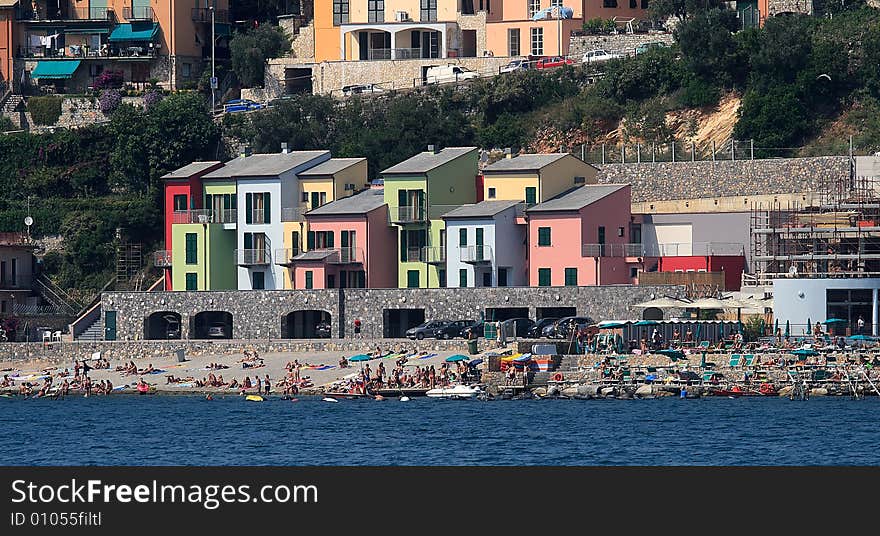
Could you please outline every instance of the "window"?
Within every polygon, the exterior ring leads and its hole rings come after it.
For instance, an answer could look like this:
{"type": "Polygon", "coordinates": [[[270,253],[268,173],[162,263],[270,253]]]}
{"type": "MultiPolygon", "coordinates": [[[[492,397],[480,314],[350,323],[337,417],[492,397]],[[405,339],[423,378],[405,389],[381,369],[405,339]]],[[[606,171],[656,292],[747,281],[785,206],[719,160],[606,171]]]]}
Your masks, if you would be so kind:
{"type": "Polygon", "coordinates": [[[444,269],[439,269],[438,271],[439,287],[443,288],[447,287],[447,283],[446,270],[444,269]]]}
{"type": "Polygon", "coordinates": [[[638,268],[636,267],[630,267],[630,278],[637,278],[638,276],[638,268]]]}
{"type": "Polygon", "coordinates": [[[536,191],[536,187],[526,187],[525,190],[525,200],[526,204],[531,205],[536,204],[536,198],[537,200],[536,191]]]}
{"type": "Polygon", "coordinates": [[[197,243],[198,235],[195,233],[186,233],[185,238],[185,260],[186,264],[197,264],[197,243]]]}
{"type": "Polygon", "coordinates": [[[309,250],[334,248],[334,231],[308,231],[307,236],[307,247],[309,250]]]}
{"type": "Polygon", "coordinates": [[[536,12],[540,11],[541,7],[541,0],[528,0],[528,18],[531,19],[536,12]]]}
{"type": "Polygon", "coordinates": [[[333,25],[338,26],[349,22],[349,0],[333,0],[333,25]]]}
{"type": "Polygon", "coordinates": [[[313,271],[310,270],[305,272],[305,288],[308,289],[313,289],[313,278],[314,276],[313,271]]]}
{"type": "Polygon", "coordinates": [[[198,290],[198,277],[196,273],[186,273],[185,279],[186,291],[194,291],[198,290]]]}
{"type": "Polygon", "coordinates": [[[11,285],[13,286],[17,286],[17,259],[13,258],[12,260],[11,258],[11,285]]]}
{"type": "Polygon", "coordinates": [[[636,9],[638,6],[638,0],[629,0],[629,7],[632,9],[636,9]]]}
{"type": "Polygon", "coordinates": [[[649,6],[649,0],[641,0],[641,8],[646,10],[649,6]]]}
{"type": "Polygon", "coordinates": [[[468,274],[466,269],[460,269],[459,272],[459,286],[462,287],[467,287],[468,285],[468,274]]]}
{"type": "Polygon", "coordinates": [[[563,4],[562,0],[551,0],[550,2],[550,6],[553,7],[561,7],[563,4]]]}
{"type": "Polygon", "coordinates": [[[516,28],[514,29],[508,29],[508,56],[520,56],[520,29],[516,28]]]}
{"type": "Polygon", "coordinates": [[[291,256],[297,256],[300,252],[301,248],[300,237],[300,231],[292,231],[292,238],[291,243],[292,247],[291,252],[291,256]]]}
{"type": "Polygon", "coordinates": [[[499,287],[508,287],[508,268],[498,268],[497,283],[499,287]]]}
{"type": "Polygon", "coordinates": [[[246,224],[267,224],[271,223],[271,199],[270,192],[264,192],[260,193],[246,193],[245,197],[246,203],[246,224]]]}
{"type": "Polygon", "coordinates": [[[191,76],[192,66],[192,64],[188,63],[182,63],[182,70],[181,68],[182,73],[181,73],[183,77],[187,78],[191,76]]]}
{"type": "Polygon", "coordinates": [[[565,268],[565,286],[577,286],[578,283],[577,278],[577,268],[565,268]]]}
{"type": "Polygon", "coordinates": [[[492,286],[491,281],[491,272],[484,272],[482,276],[482,286],[485,287],[490,287],[492,286]]]}
{"type": "Polygon", "coordinates": [[[531,28],[531,54],[536,56],[540,56],[544,54],[543,45],[543,28],[531,28]]]}
{"type": "Polygon", "coordinates": [[[302,192],[302,202],[304,203],[308,203],[309,199],[309,192],[302,192]]]}
{"type": "MultiPolygon", "coordinates": [[[[583,176],[575,176],[573,179],[573,183],[576,185],[582,185],[586,183],[585,177],[583,176]]],[[[589,51],[587,54],[591,54],[589,51]]]]}
{"type": "Polygon", "coordinates": [[[187,210],[187,197],[184,193],[179,195],[173,195],[173,211],[183,211],[187,210]]]}
{"type": "Polygon", "coordinates": [[[460,247],[464,247],[467,246],[467,229],[462,227],[459,231],[459,243],[460,247]]]}
{"type": "Polygon", "coordinates": [[[487,196],[489,199],[493,199],[496,198],[496,188],[492,187],[490,187],[489,189],[488,187],[488,192],[487,196]]]}
{"type": "Polygon", "coordinates": [[[538,227],[538,246],[551,246],[551,227],[538,227]]]}
{"type": "Polygon", "coordinates": [[[385,16],[384,12],[385,12],[384,0],[368,0],[367,4],[368,10],[368,22],[384,22],[385,16]]]}
{"type": "Polygon", "coordinates": [[[624,237],[625,229],[624,227],[618,227],[618,237],[624,237]]]}
{"type": "Polygon", "coordinates": [[[253,272],[252,277],[252,289],[257,290],[261,290],[265,289],[265,272],[253,272]]]}
{"type": "Polygon", "coordinates": [[[427,21],[437,21],[437,0],[421,0],[420,21],[424,22],[427,21]]]}
{"type": "Polygon", "coordinates": [[[0,284],[2,284],[6,283],[6,261],[0,261],[0,284]]]}
{"type": "Polygon", "coordinates": [[[328,274],[327,276],[327,280],[326,287],[329,288],[335,288],[335,275],[333,274],[328,274]]]}
{"type": "Polygon", "coordinates": [[[5,300],[1,301],[0,302],[0,313],[7,313],[7,301],[5,300]]]}
{"type": "Polygon", "coordinates": [[[603,0],[603,7],[606,8],[616,8],[618,7],[617,0],[603,0]]]}
{"type": "Polygon", "coordinates": [[[551,268],[538,268],[538,286],[551,286],[551,268]]]}
{"type": "Polygon", "coordinates": [[[420,274],[418,270],[407,270],[407,288],[419,288],[420,284],[420,274]]]}
{"type": "Polygon", "coordinates": [[[603,245],[606,243],[605,227],[603,226],[599,226],[598,229],[598,244],[603,245]]]}

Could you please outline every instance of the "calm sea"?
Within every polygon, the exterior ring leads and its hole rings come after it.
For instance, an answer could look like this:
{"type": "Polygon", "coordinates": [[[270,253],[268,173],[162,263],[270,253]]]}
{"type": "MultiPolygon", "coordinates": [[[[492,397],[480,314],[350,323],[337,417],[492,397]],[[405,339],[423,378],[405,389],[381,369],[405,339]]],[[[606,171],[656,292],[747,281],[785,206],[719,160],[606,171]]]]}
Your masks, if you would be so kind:
{"type": "Polygon", "coordinates": [[[296,401],[275,399],[250,403],[235,395],[208,401],[196,396],[110,396],[59,400],[0,399],[0,465],[592,465],[880,465],[877,444],[880,440],[880,397],[854,401],[844,397],[791,401],[784,398],[609,400],[452,401],[415,398],[405,403],[395,399],[322,402],[320,398],[304,397],[296,401]]]}

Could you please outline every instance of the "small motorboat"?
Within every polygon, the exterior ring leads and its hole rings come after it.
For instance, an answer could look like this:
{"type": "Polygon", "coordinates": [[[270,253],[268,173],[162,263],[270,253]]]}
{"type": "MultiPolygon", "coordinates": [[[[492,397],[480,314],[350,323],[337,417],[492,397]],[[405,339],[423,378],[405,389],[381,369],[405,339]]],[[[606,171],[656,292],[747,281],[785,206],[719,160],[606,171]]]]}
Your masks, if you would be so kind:
{"type": "Polygon", "coordinates": [[[437,388],[431,389],[426,392],[426,396],[434,398],[461,399],[466,399],[475,398],[482,393],[481,389],[477,386],[457,385],[449,387],[437,388]]]}

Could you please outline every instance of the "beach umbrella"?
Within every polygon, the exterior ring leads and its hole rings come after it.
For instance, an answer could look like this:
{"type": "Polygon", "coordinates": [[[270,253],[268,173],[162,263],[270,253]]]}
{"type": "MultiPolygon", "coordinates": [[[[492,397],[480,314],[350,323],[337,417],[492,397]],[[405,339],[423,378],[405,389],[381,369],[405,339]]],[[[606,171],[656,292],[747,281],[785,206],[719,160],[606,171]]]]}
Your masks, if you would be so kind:
{"type": "Polygon", "coordinates": [[[877,338],[875,337],[870,336],[866,335],[858,334],[850,337],[851,340],[872,341],[877,340],[877,338]]]}
{"type": "Polygon", "coordinates": [[[622,328],[626,326],[626,322],[609,322],[605,323],[601,323],[595,327],[599,329],[611,329],[622,328]]]}
{"type": "Polygon", "coordinates": [[[788,320],[786,320],[784,336],[787,338],[790,336],[790,321],[788,320]]]}
{"type": "Polygon", "coordinates": [[[635,326],[655,326],[660,324],[659,322],[652,320],[642,320],[632,324],[635,326]]]}
{"type": "Polygon", "coordinates": [[[350,362],[359,362],[371,360],[369,356],[364,354],[359,354],[348,358],[349,363],[350,362]]]}
{"type": "Polygon", "coordinates": [[[702,369],[705,368],[706,364],[706,353],[704,350],[701,354],[700,368],[702,369]]]}
{"type": "Polygon", "coordinates": [[[831,319],[827,319],[822,323],[828,325],[842,323],[846,323],[848,322],[844,319],[836,318],[829,318],[831,319]]]}
{"type": "Polygon", "coordinates": [[[779,331],[779,324],[778,317],[776,320],[775,318],[774,335],[779,331]]]}
{"type": "Polygon", "coordinates": [[[461,354],[457,354],[448,357],[444,360],[447,362],[451,362],[466,361],[470,358],[467,356],[461,354]]]}
{"type": "Polygon", "coordinates": [[[483,363],[485,361],[481,358],[471,360],[468,364],[470,366],[476,366],[483,363]]]}
{"type": "Polygon", "coordinates": [[[674,298],[664,297],[659,298],[635,304],[631,307],[640,308],[681,308],[690,307],[689,301],[688,302],[674,298]]]}
{"type": "Polygon", "coordinates": [[[807,324],[806,334],[810,334],[812,330],[812,325],[811,318],[808,317],[807,324]]]}

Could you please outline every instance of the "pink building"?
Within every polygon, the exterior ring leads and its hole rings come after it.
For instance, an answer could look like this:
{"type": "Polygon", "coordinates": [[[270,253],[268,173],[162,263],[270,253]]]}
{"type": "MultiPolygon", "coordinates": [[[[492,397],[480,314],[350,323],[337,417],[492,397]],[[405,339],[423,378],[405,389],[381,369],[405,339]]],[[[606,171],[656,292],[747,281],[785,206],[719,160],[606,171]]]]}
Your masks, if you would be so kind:
{"type": "Polygon", "coordinates": [[[293,257],[290,264],[291,278],[296,289],[351,288],[396,288],[398,283],[396,230],[390,226],[388,210],[382,189],[371,189],[332,202],[304,214],[308,223],[307,250],[293,257]]]}
{"type": "Polygon", "coordinates": [[[635,283],[642,263],[641,244],[630,244],[631,206],[631,187],[623,184],[605,184],[601,185],[587,185],[572,189],[528,209],[529,286],[582,286],[635,283]]]}

